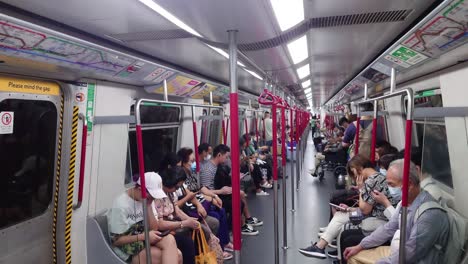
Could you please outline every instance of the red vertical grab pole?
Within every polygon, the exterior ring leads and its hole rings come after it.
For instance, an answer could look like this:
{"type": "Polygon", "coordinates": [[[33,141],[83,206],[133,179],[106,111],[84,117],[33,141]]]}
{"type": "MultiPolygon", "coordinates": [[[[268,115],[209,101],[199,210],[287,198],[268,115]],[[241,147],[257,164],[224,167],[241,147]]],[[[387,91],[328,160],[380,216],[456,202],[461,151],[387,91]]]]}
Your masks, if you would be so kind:
{"type": "Polygon", "coordinates": [[[413,121],[411,120],[406,120],[405,141],[404,163],[403,175],[402,194],[402,206],[407,208],[408,204],[408,196],[409,178],[409,174],[411,158],[411,154],[412,134],[412,127],[413,121]]]}
{"type": "Polygon", "coordinates": [[[378,119],[374,118],[372,124],[372,129],[373,127],[372,134],[371,143],[370,156],[370,160],[374,165],[375,161],[375,154],[376,144],[377,126],[377,120],[378,119]]]}
{"type": "Polygon", "coordinates": [[[248,123],[247,116],[246,115],[244,122],[245,128],[245,132],[248,136],[249,131],[248,128],[248,123]]]}
{"type": "Polygon", "coordinates": [[[222,122],[222,126],[223,140],[223,144],[227,144],[227,133],[226,126],[224,118],[223,118],[222,122]]]}
{"type": "Polygon", "coordinates": [[[277,181],[278,177],[277,169],[278,167],[277,156],[277,117],[276,108],[277,108],[276,104],[273,104],[272,107],[272,135],[272,144],[273,152],[272,150],[273,156],[273,177],[274,181],[277,181]]]}
{"type": "Polygon", "coordinates": [[[232,188],[233,192],[232,194],[233,198],[232,202],[233,210],[233,241],[235,250],[240,250],[241,246],[240,229],[241,218],[240,211],[241,206],[240,201],[240,179],[236,173],[239,173],[240,163],[239,156],[240,158],[239,141],[239,118],[237,114],[238,110],[238,93],[230,93],[230,112],[233,113],[230,118],[231,128],[231,152],[232,160],[231,158],[232,166],[232,188]]]}
{"type": "Polygon", "coordinates": [[[193,132],[194,144],[195,160],[197,161],[196,164],[196,173],[199,173],[200,169],[200,162],[202,161],[199,161],[198,145],[197,130],[197,126],[196,121],[194,121],[192,122],[193,126],[193,132]]]}
{"type": "Polygon", "coordinates": [[[359,154],[359,142],[360,126],[360,119],[361,119],[358,115],[357,120],[356,128],[355,139],[355,145],[354,154],[357,155],[359,154]]]}
{"type": "MultiPolygon", "coordinates": [[[[286,133],[285,129],[286,125],[285,110],[285,109],[283,106],[281,109],[281,133],[282,151],[282,166],[285,167],[286,165],[286,150],[287,152],[286,145],[286,133]]],[[[282,176],[285,177],[285,175],[282,176]]]]}

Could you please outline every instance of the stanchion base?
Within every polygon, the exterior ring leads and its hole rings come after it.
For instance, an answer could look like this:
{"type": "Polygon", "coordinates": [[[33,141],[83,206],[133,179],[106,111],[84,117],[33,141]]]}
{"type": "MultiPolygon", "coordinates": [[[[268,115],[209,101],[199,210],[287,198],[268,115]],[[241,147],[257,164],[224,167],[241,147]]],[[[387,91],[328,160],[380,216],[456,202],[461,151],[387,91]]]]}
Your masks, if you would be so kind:
{"type": "Polygon", "coordinates": [[[293,213],[297,211],[294,209],[289,210],[293,213]]]}
{"type": "Polygon", "coordinates": [[[284,246],[283,245],[282,249],[286,250],[290,248],[288,246],[284,246]]]}

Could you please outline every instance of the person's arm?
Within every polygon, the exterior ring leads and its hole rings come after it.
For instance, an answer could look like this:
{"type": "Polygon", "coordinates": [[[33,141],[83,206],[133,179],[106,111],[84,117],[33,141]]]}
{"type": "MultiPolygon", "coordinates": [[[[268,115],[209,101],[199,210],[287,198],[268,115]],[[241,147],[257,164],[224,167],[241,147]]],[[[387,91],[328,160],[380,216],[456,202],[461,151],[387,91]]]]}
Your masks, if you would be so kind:
{"type": "Polygon", "coordinates": [[[178,207],[182,207],[186,202],[191,201],[193,202],[195,198],[196,194],[187,189],[184,190],[186,190],[186,194],[183,198],[178,200],[176,203],[178,207]]]}
{"type": "Polygon", "coordinates": [[[378,228],[368,236],[363,239],[359,245],[364,249],[367,249],[379,246],[392,239],[395,233],[399,228],[399,214],[395,214],[387,223],[383,225],[378,228]]]}
{"type": "MultiPolygon", "coordinates": [[[[449,223],[445,212],[437,209],[433,209],[427,211],[420,215],[417,221],[413,226],[411,230],[410,236],[405,245],[406,251],[406,258],[405,263],[416,263],[428,255],[430,251],[434,250],[434,245],[439,241],[437,241],[441,234],[445,234],[448,239],[449,223]]],[[[398,251],[391,253],[390,259],[391,263],[398,263],[399,257],[398,251]]]]}
{"type": "Polygon", "coordinates": [[[363,199],[363,194],[360,193],[359,198],[359,207],[362,212],[364,215],[368,215],[372,212],[373,208],[373,205],[370,204],[363,199]]]}
{"type": "Polygon", "coordinates": [[[222,204],[222,202],[218,195],[218,193],[222,194],[218,189],[217,192],[214,192],[214,191],[207,188],[208,187],[203,186],[200,190],[205,196],[210,197],[215,200],[217,200],[217,202],[222,204]]]}
{"type": "Polygon", "coordinates": [[[384,215],[385,215],[387,219],[389,219],[393,216],[396,211],[396,208],[394,207],[393,206],[389,200],[382,192],[374,191],[371,195],[376,202],[383,205],[386,209],[385,208],[384,215]]]}
{"type": "Polygon", "coordinates": [[[345,131],[342,143],[342,146],[345,147],[345,148],[350,146],[354,139],[356,132],[356,127],[353,125],[351,123],[345,131]]]}

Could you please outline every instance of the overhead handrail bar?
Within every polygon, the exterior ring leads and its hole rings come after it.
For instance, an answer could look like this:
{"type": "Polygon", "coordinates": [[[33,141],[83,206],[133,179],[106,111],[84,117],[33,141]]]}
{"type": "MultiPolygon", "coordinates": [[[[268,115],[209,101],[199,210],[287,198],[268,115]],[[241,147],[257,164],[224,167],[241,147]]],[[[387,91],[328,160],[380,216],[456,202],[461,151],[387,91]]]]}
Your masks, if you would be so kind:
{"type": "Polygon", "coordinates": [[[73,206],[73,209],[76,210],[80,208],[82,204],[83,197],[84,181],[85,172],[86,158],[87,133],[87,122],[86,117],[84,114],[80,113],[78,118],[82,120],[82,133],[81,148],[80,165],[79,176],[78,195],[77,204],[73,206]]]}
{"type": "Polygon", "coordinates": [[[399,264],[405,264],[406,254],[406,248],[405,248],[407,228],[408,198],[409,177],[409,173],[411,158],[411,151],[412,129],[414,113],[414,94],[412,88],[408,88],[400,90],[380,96],[357,102],[358,110],[359,112],[359,105],[373,101],[376,102],[380,100],[403,95],[407,94],[407,105],[405,135],[405,144],[404,161],[403,176],[402,197],[401,201],[402,209],[400,230],[401,232],[400,236],[399,255],[399,264]]]}

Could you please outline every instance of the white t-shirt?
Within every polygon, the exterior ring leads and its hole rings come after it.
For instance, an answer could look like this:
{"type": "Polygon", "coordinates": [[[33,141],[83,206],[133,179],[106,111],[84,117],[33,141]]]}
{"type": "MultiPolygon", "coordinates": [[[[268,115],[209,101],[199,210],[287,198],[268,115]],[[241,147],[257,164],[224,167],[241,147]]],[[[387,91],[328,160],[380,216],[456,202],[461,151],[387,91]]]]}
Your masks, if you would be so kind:
{"type": "Polygon", "coordinates": [[[272,123],[272,119],[270,118],[266,119],[265,120],[265,140],[267,141],[271,141],[273,137],[272,123]]]}
{"type": "MultiPolygon", "coordinates": [[[[137,201],[132,198],[125,192],[120,195],[114,200],[112,208],[108,212],[107,216],[109,233],[112,234],[123,234],[129,230],[131,226],[139,222],[143,221],[144,217],[143,210],[143,204],[141,201],[137,201]]],[[[118,256],[125,260],[131,257],[116,247],[112,247],[118,256]]],[[[153,208],[152,208],[157,220],[157,213],[153,202],[152,204],[153,208]]]]}

